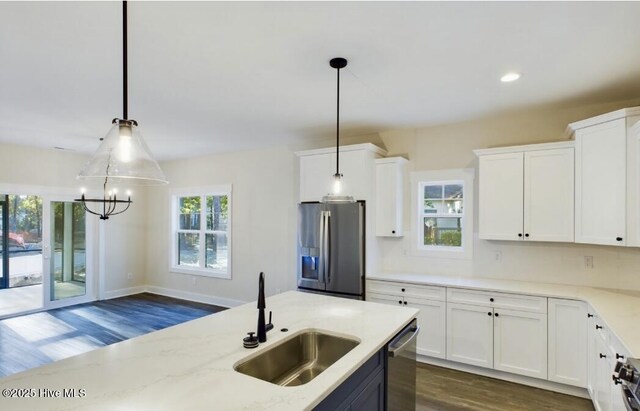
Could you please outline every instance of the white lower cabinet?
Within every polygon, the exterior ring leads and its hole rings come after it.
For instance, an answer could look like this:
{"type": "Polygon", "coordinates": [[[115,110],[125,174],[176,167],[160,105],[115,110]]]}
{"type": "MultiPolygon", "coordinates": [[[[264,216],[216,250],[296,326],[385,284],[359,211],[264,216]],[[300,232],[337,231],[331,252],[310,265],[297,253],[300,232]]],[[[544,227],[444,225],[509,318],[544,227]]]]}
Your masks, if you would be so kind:
{"type": "Polygon", "coordinates": [[[507,372],[543,379],[547,379],[547,315],[544,314],[495,309],[494,314],[494,369],[507,372]]]}
{"type": "Polygon", "coordinates": [[[446,326],[445,315],[446,303],[442,301],[420,300],[412,298],[406,298],[408,307],[419,309],[418,321],[421,331],[418,335],[416,350],[418,354],[439,358],[446,359],[446,345],[445,340],[446,326]]]}
{"type": "Polygon", "coordinates": [[[446,358],[445,325],[445,311],[446,303],[442,301],[408,296],[407,293],[414,293],[409,295],[417,295],[421,293],[438,294],[444,296],[444,288],[439,294],[436,287],[425,287],[405,285],[395,283],[369,282],[366,300],[385,304],[406,306],[420,310],[417,319],[421,330],[418,336],[416,348],[418,354],[442,359],[446,358]],[[389,294],[381,294],[382,290],[387,291],[389,294]],[[372,288],[379,292],[371,292],[372,288]]]}
{"type": "Polygon", "coordinates": [[[548,298],[548,380],[583,388],[587,388],[587,366],[588,362],[587,353],[588,339],[587,328],[588,324],[587,309],[587,304],[581,301],[548,298]]]}
{"type": "Polygon", "coordinates": [[[494,349],[493,344],[493,309],[481,306],[453,303],[447,303],[447,350],[447,359],[477,366],[492,368],[493,364],[494,349]]]}
{"type": "Polygon", "coordinates": [[[630,354],[604,322],[587,303],[580,301],[452,287],[435,286],[383,281],[367,280],[367,300],[385,304],[405,306],[419,309],[418,322],[421,328],[417,343],[417,352],[422,355],[550,381],[587,389],[597,411],[625,411],[620,385],[611,378],[617,361],[623,362],[630,354]]]}

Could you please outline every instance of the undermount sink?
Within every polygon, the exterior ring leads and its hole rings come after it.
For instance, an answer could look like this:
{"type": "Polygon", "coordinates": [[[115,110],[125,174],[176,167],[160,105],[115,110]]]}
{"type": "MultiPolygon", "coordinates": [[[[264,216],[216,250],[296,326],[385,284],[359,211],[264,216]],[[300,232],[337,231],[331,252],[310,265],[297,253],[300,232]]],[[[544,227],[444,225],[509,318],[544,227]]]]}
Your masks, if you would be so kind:
{"type": "Polygon", "coordinates": [[[271,383],[283,386],[295,386],[302,385],[312,380],[359,344],[357,340],[328,334],[318,331],[306,331],[291,337],[252,358],[238,364],[233,368],[239,372],[271,383]]]}

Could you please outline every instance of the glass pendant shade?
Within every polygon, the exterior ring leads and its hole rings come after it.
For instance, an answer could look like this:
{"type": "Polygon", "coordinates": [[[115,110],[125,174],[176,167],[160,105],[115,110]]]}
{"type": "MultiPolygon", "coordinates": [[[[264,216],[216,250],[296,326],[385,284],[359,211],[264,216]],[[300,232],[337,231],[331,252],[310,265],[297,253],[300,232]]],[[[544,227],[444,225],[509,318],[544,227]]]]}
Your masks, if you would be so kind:
{"type": "Polygon", "coordinates": [[[124,182],[128,184],[151,185],[167,184],[168,182],[158,163],[154,159],[140,134],[136,120],[127,120],[115,119],[111,128],[97,150],[78,175],[79,179],[95,178],[108,179],[113,182],[124,182]]]}
{"type": "Polygon", "coordinates": [[[354,203],[355,201],[354,197],[347,195],[341,195],[342,189],[342,174],[335,173],[333,177],[334,177],[333,186],[333,192],[322,197],[320,203],[334,203],[332,204],[341,203],[354,203]]]}

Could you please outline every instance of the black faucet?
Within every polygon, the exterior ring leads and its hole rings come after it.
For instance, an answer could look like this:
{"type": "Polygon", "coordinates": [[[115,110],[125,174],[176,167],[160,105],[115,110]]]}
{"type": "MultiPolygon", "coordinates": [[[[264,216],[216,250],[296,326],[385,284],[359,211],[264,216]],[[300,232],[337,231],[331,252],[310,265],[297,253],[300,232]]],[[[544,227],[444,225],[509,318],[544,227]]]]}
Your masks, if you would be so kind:
{"type": "Polygon", "coordinates": [[[272,312],[269,313],[269,323],[265,325],[265,312],[266,306],[264,288],[264,273],[260,271],[259,280],[259,290],[257,307],[259,311],[258,319],[257,334],[258,341],[262,343],[267,341],[266,333],[274,327],[272,323],[272,312]]]}

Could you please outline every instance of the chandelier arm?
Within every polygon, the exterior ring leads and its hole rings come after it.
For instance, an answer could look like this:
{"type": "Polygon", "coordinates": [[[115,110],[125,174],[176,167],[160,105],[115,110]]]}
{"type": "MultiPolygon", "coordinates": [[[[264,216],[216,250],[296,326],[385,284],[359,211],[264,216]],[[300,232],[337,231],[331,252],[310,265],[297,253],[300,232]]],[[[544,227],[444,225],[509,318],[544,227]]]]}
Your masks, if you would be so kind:
{"type": "Polygon", "coordinates": [[[130,204],[133,202],[128,202],[126,207],[122,210],[118,212],[111,213],[110,216],[113,215],[117,215],[125,212],[130,206],[130,204]]]}
{"type": "Polygon", "coordinates": [[[91,214],[98,216],[103,216],[100,214],[95,212],[88,208],[83,198],[83,200],[81,200],[81,204],[82,204],[85,211],[91,214]]]}

